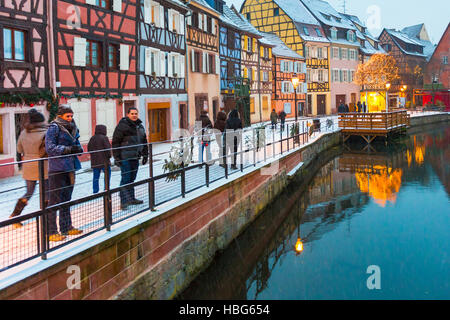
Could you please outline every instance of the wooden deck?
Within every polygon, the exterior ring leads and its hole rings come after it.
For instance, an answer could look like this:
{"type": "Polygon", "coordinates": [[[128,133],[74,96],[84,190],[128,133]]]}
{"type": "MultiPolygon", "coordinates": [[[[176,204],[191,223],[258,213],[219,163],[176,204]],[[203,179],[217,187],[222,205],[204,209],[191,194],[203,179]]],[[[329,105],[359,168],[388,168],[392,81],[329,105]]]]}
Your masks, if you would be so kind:
{"type": "Polygon", "coordinates": [[[350,136],[361,136],[369,145],[376,137],[381,136],[386,138],[391,134],[404,131],[409,127],[410,119],[407,111],[393,111],[395,112],[379,113],[339,113],[339,128],[341,128],[344,138],[344,143],[350,136]]]}

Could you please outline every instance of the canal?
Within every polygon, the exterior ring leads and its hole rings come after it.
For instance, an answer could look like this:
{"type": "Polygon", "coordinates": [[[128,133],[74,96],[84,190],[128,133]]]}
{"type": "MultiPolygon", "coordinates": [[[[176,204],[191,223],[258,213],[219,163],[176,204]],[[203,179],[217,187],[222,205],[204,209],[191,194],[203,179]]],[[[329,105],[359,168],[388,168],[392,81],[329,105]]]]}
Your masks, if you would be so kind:
{"type": "Polygon", "coordinates": [[[320,157],[322,163],[311,170],[313,177],[307,181],[303,180],[293,182],[227,249],[217,255],[209,267],[191,283],[189,287],[176,298],[181,299],[356,299],[450,299],[450,236],[450,126],[435,125],[414,132],[410,129],[409,135],[393,142],[386,147],[377,145],[374,152],[355,151],[355,146],[331,151],[320,157]]]}

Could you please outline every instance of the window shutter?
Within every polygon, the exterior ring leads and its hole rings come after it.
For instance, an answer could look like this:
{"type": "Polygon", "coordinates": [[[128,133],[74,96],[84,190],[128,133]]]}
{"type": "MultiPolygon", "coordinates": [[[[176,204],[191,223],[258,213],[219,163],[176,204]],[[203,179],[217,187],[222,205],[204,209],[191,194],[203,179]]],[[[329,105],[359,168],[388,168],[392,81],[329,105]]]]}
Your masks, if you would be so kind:
{"type": "Polygon", "coordinates": [[[323,50],[323,58],[327,59],[328,57],[328,47],[324,47],[323,50]]]}
{"type": "Polygon", "coordinates": [[[144,22],[148,24],[152,23],[151,22],[151,0],[145,0],[144,3],[144,22]]]}
{"type": "Polygon", "coordinates": [[[179,30],[180,28],[179,33],[182,35],[186,34],[185,33],[185,23],[184,14],[183,16],[180,12],[178,15],[179,23],[179,30]]]}
{"type": "Polygon", "coordinates": [[[129,70],[129,47],[128,45],[120,44],[120,70],[129,70]]]}
{"type": "Polygon", "coordinates": [[[207,54],[204,52],[202,52],[203,58],[203,69],[202,67],[203,73],[207,73],[207,54]]]}
{"type": "Polygon", "coordinates": [[[342,59],[342,51],[340,47],[339,50],[339,59],[342,59]]]}
{"type": "Polygon", "coordinates": [[[348,78],[347,78],[349,83],[353,82],[352,81],[351,78],[351,70],[348,70],[348,78]]]}
{"type": "Polygon", "coordinates": [[[333,53],[334,49],[333,47],[330,47],[330,57],[333,59],[334,56],[333,55],[334,51],[333,53]]]}
{"type": "Polygon", "coordinates": [[[350,60],[350,49],[347,49],[347,59],[350,60]]]}
{"type": "Polygon", "coordinates": [[[244,66],[243,73],[243,78],[247,78],[248,76],[247,68],[245,67],[244,66]]]}
{"type": "Polygon", "coordinates": [[[200,13],[198,13],[198,28],[202,30],[203,30],[203,25],[202,21],[203,15],[200,13]]]}
{"type": "Polygon", "coordinates": [[[174,72],[176,72],[176,70],[173,70],[173,66],[172,68],[173,62],[173,57],[174,57],[173,53],[168,53],[167,56],[167,62],[168,67],[167,74],[168,77],[173,77],[174,72]]]}
{"type": "Polygon", "coordinates": [[[73,118],[78,127],[80,135],[80,141],[88,141],[91,136],[91,131],[90,108],[90,104],[84,101],[75,101],[69,104],[74,112],[73,118]]]}
{"type": "Polygon", "coordinates": [[[161,5],[158,6],[159,12],[159,27],[163,29],[165,28],[165,24],[164,11],[164,7],[161,5]]]}
{"type": "Polygon", "coordinates": [[[303,66],[302,71],[302,73],[306,74],[307,72],[307,68],[306,63],[302,63],[302,68],[303,66]]]}
{"type": "Polygon", "coordinates": [[[168,29],[169,31],[173,31],[173,11],[172,9],[168,9],[168,29]]]}
{"type": "Polygon", "coordinates": [[[343,70],[339,70],[339,82],[343,82],[343,70]]]}
{"type": "Polygon", "coordinates": [[[207,16],[205,13],[203,16],[203,29],[206,33],[207,31],[207,16]]]}
{"type": "Polygon", "coordinates": [[[323,70],[323,74],[324,78],[323,76],[324,82],[328,82],[329,80],[328,74],[328,70],[323,70]]]}
{"type": "Polygon", "coordinates": [[[196,70],[195,65],[195,53],[194,49],[191,49],[191,71],[194,72],[196,70]]]}
{"type": "Polygon", "coordinates": [[[269,58],[272,59],[272,48],[270,48],[268,49],[269,53],[269,58]]]}
{"type": "Polygon", "coordinates": [[[216,70],[215,70],[218,75],[220,74],[220,60],[219,55],[215,55],[216,70]]]}
{"type": "Polygon", "coordinates": [[[215,35],[216,35],[216,21],[213,17],[211,22],[212,26],[212,34],[215,35]]]}
{"type": "Polygon", "coordinates": [[[190,27],[192,24],[192,16],[188,16],[187,19],[187,23],[190,27]]]}
{"type": "Polygon", "coordinates": [[[303,83],[303,93],[305,93],[306,95],[307,91],[307,83],[305,83],[307,82],[303,83]]]}
{"type": "Polygon", "coordinates": [[[287,66],[289,66],[289,70],[287,71],[291,72],[294,72],[294,62],[293,61],[289,61],[289,65],[287,66]]]}
{"type": "Polygon", "coordinates": [[[257,79],[255,77],[255,69],[252,68],[251,70],[252,72],[252,81],[257,81],[257,79]]]}
{"type": "Polygon", "coordinates": [[[257,39],[255,38],[253,38],[253,52],[257,52],[257,39]]]}
{"type": "Polygon", "coordinates": [[[86,0],[86,4],[95,5],[95,0],[86,0]]]}
{"type": "Polygon", "coordinates": [[[158,53],[160,61],[160,63],[157,67],[158,73],[159,71],[159,76],[166,76],[166,56],[164,51],[159,51],[158,53]]]}
{"type": "Polygon", "coordinates": [[[248,50],[248,45],[247,36],[245,35],[244,34],[243,39],[244,45],[243,50],[247,50],[246,51],[248,50]]]}
{"type": "Polygon", "coordinates": [[[180,69],[179,76],[181,78],[185,78],[185,56],[183,55],[178,55],[179,65],[179,71],[180,69]]]}
{"type": "Polygon", "coordinates": [[[86,66],[86,38],[74,37],[74,60],[73,62],[74,66],[86,66]]]}
{"type": "Polygon", "coordinates": [[[113,11],[118,12],[122,12],[122,0],[113,0],[113,11]]]}
{"type": "Polygon", "coordinates": [[[145,48],[145,75],[151,75],[151,49],[149,48],[145,48]]]}

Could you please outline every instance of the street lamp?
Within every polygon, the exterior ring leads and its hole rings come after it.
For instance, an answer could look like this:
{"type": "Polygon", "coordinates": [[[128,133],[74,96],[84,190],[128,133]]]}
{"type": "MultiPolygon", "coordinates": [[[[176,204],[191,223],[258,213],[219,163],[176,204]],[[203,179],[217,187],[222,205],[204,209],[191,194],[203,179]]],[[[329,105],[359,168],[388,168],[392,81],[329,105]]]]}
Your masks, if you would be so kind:
{"type": "Polygon", "coordinates": [[[295,97],[295,120],[297,123],[297,88],[299,84],[300,79],[299,78],[295,73],[292,77],[291,81],[293,85],[294,89],[295,97]]]}
{"type": "Polygon", "coordinates": [[[388,112],[389,105],[387,104],[389,103],[388,98],[388,92],[391,86],[391,84],[390,83],[386,83],[386,112],[388,112]]]}

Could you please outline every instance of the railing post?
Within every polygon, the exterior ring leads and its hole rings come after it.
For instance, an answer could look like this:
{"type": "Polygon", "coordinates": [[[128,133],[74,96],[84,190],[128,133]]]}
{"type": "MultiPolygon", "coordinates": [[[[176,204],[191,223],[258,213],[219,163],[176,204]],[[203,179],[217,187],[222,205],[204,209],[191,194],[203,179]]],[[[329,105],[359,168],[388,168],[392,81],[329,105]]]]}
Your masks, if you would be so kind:
{"type": "MultiPolygon", "coordinates": [[[[267,156],[266,152],[267,148],[266,149],[267,145],[267,141],[268,140],[264,139],[264,163],[266,162],[267,156]]],[[[266,126],[264,126],[264,136],[266,136],[266,126]]]]}
{"type": "Polygon", "coordinates": [[[275,135],[276,125],[274,130],[272,130],[273,135],[272,133],[272,152],[273,150],[272,155],[274,159],[275,157],[275,135]]]}
{"type": "Polygon", "coordinates": [[[149,199],[149,207],[153,212],[155,205],[155,187],[153,178],[154,174],[153,169],[153,145],[151,142],[149,145],[148,155],[149,159],[148,158],[149,166],[149,173],[150,181],[148,185],[149,199]]]}
{"type": "Polygon", "coordinates": [[[185,186],[185,171],[184,162],[182,162],[181,165],[182,165],[181,182],[181,193],[183,198],[185,198],[186,189],[185,186]]]}
{"type": "MultiPolygon", "coordinates": [[[[42,212],[40,223],[40,233],[41,231],[40,238],[40,251],[42,260],[46,260],[47,258],[48,243],[47,228],[47,219],[46,204],[46,200],[48,200],[46,196],[47,190],[46,191],[44,180],[45,180],[44,167],[44,159],[39,159],[38,162],[39,180],[40,202],[40,208],[42,212]]],[[[39,248],[39,242],[38,244],[38,250],[39,248]]]]}
{"type": "Polygon", "coordinates": [[[223,144],[224,148],[224,152],[223,156],[224,158],[224,162],[225,178],[228,179],[228,173],[227,156],[227,140],[226,129],[224,132],[223,144]]]}
{"type": "Polygon", "coordinates": [[[289,153],[289,139],[290,141],[289,133],[289,125],[288,123],[286,127],[287,131],[286,130],[287,134],[286,136],[287,138],[287,150],[289,153]]]}
{"type": "Polygon", "coordinates": [[[283,138],[282,134],[283,134],[284,125],[281,126],[280,135],[280,146],[281,156],[283,153],[283,138]]]}
{"type": "Polygon", "coordinates": [[[240,135],[241,145],[240,162],[240,171],[243,172],[243,155],[244,151],[243,136],[243,131],[241,128],[240,135]]]}
{"type": "Polygon", "coordinates": [[[209,187],[209,165],[207,164],[205,164],[205,172],[206,186],[209,187]]]}
{"type": "Polygon", "coordinates": [[[106,192],[104,196],[104,223],[107,231],[111,231],[112,217],[112,203],[110,189],[110,173],[109,169],[110,167],[108,162],[105,162],[104,167],[104,181],[106,192]]]}
{"type": "Polygon", "coordinates": [[[252,131],[254,144],[257,144],[255,145],[257,146],[253,145],[253,166],[256,166],[256,148],[260,147],[259,146],[259,138],[257,142],[256,140],[256,136],[255,131],[256,130],[254,127],[252,131]]]}

